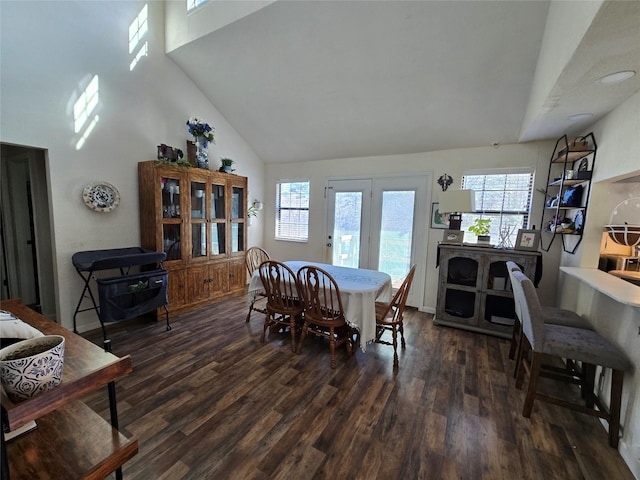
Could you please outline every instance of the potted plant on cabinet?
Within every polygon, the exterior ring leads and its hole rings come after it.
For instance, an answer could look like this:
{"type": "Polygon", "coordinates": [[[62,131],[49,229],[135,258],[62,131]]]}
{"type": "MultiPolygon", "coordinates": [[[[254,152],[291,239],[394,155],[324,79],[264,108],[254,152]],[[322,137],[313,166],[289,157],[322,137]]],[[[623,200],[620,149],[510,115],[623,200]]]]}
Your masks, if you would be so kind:
{"type": "Polygon", "coordinates": [[[221,158],[221,166],[219,170],[223,172],[230,173],[233,171],[232,166],[234,162],[232,159],[228,158],[221,158]]]}
{"type": "Polygon", "coordinates": [[[476,235],[479,243],[490,243],[490,237],[489,233],[490,229],[491,219],[489,218],[486,219],[476,218],[473,225],[469,227],[469,231],[470,231],[476,235]]]}

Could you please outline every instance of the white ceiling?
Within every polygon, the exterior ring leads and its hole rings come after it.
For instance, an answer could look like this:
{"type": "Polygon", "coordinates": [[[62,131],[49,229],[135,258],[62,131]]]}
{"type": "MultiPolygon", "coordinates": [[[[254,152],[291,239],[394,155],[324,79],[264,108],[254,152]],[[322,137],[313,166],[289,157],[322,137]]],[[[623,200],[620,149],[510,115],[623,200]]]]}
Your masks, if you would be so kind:
{"type": "MultiPolygon", "coordinates": [[[[551,89],[533,110],[527,111],[549,8],[548,1],[278,1],[168,53],[202,90],[238,132],[265,162],[285,162],[409,153],[546,139],[581,131],[640,89],[640,74],[620,85],[606,88],[596,85],[593,80],[606,73],[631,68],[640,71],[640,2],[607,1],[556,79],[546,80],[551,89]],[[576,124],[567,120],[568,114],[594,112],[592,120],[576,124]]],[[[582,6],[574,2],[576,13],[582,6]]]]}

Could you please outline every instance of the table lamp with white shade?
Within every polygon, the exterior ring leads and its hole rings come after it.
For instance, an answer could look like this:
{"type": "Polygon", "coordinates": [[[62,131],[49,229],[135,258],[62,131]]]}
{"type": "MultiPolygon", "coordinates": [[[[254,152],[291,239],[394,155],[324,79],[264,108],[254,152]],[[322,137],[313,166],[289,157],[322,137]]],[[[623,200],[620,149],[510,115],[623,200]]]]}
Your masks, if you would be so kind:
{"type": "Polygon", "coordinates": [[[461,226],[461,213],[472,212],[475,210],[475,202],[474,191],[469,189],[465,190],[450,190],[442,192],[439,196],[439,213],[449,213],[449,229],[454,230],[460,230],[461,226]]]}

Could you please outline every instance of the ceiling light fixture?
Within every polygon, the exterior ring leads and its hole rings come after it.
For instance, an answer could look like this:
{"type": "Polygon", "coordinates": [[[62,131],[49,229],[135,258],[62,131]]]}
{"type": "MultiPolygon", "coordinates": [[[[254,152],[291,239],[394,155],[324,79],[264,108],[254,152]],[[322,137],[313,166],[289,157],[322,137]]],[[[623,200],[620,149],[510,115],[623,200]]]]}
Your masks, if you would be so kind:
{"type": "Polygon", "coordinates": [[[594,116],[593,115],[592,113],[583,113],[579,114],[575,114],[568,117],[569,120],[573,122],[577,122],[589,119],[594,116]]]}
{"type": "Polygon", "coordinates": [[[598,79],[597,82],[598,83],[606,85],[610,85],[622,82],[628,79],[633,77],[637,72],[630,70],[626,71],[621,71],[614,73],[606,75],[598,79]]]}

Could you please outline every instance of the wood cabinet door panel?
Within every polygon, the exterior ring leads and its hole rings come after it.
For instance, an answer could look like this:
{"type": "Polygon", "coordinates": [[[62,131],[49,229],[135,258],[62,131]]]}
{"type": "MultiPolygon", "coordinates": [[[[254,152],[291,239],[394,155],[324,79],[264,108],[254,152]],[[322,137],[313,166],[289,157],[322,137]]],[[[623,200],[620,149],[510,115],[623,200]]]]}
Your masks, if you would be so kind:
{"type": "Polygon", "coordinates": [[[201,266],[194,266],[190,267],[187,276],[187,304],[195,303],[209,299],[209,292],[211,281],[209,273],[210,265],[203,265],[201,266]]]}
{"type": "Polygon", "coordinates": [[[229,291],[236,291],[244,289],[246,286],[246,267],[243,260],[241,261],[234,261],[229,263],[229,291]]]}
{"type": "Polygon", "coordinates": [[[212,280],[210,286],[210,296],[213,298],[224,296],[229,290],[229,264],[225,261],[224,263],[214,264],[210,265],[210,276],[212,280]]]}
{"type": "Polygon", "coordinates": [[[186,294],[185,275],[185,270],[181,269],[182,270],[170,270],[168,274],[168,293],[169,307],[173,309],[182,307],[186,301],[185,292],[186,294]]]}

